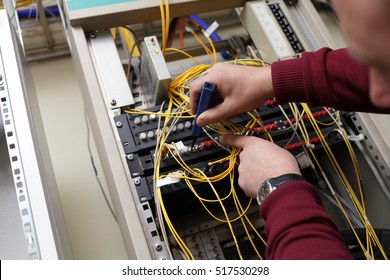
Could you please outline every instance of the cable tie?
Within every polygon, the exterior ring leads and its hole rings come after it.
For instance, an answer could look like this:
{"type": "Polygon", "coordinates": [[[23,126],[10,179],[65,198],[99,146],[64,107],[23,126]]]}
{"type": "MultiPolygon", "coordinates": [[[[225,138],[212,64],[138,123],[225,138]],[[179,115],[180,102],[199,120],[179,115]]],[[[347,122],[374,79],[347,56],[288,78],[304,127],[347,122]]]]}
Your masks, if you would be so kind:
{"type": "Polygon", "coordinates": [[[186,26],[184,27],[186,31],[192,33],[190,34],[194,34],[195,33],[193,29],[190,27],[186,26]]]}
{"type": "Polygon", "coordinates": [[[175,144],[178,150],[180,151],[186,147],[182,141],[178,141],[180,142],[176,142],[175,144]]]}
{"type": "Polygon", "coordinates": [[[184,148],[186,147],[182,141],[179,141],[175,143],[173,144],[175,145],[171,144],[166,144],[166,146],[173,150],[175,150],[175,146],[176,148],[179,152],[184,148]]]}
{"type": "Polygon", "coordinates": [[[178,183],[180,180],[180,178],[174,177],[173,176],[171,177],[170,175],[179,175],[179,173],[175,172],[173,173],[169,173],[165,178],[157,180],[156,184],[156,188],[160,188],[167,185],[178,183]]]}
{"type": "Polygon", "coordinates": [[[212,33],[216,31],[216,30],[219,26],[218,22],[216,21],[215,21],[206,29],[208,30],[204,31],[204,34],[207,38],[211,36],[212,33]]]}
{"type": "Polygon", "coordinates": [[[306,147],[309,148],[314,149],[315,147],[315,145],[310,143],[306,143],[306,147]]]}
{"type": "Polygon", "coordinates": [[[363,134],[359,134],[357,135],[348,135],[348,140],[351,141],[355,142],[359,142],[364,140],[364,136],[363,134]]]}

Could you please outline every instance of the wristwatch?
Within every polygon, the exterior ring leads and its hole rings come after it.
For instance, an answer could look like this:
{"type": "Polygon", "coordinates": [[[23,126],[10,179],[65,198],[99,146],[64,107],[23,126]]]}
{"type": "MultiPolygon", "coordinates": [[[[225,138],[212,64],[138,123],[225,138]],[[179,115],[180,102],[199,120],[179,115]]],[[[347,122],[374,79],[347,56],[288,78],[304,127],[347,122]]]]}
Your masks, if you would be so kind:
{"type": "Polygon", "coordinates": [[[293,181],[305,181],[304,177],[300,175],[291,173],[272,178],[269,178],[260,184],[257,194],[257,201],[260,206],[262,202],[263,202],[268,195],[278,187],[286,183],[293,181]]]}

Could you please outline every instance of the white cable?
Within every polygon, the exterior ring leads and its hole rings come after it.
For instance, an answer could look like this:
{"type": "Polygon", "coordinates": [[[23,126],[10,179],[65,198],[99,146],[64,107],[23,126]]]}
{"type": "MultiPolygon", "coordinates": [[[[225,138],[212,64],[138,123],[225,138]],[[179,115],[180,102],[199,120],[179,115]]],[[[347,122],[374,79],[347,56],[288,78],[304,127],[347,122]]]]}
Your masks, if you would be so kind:
{"type": "MultiPolygon", "coordinates": [[[[278,105],[282,113],[285,117],[288,122],[293,129],[294,131],[293,135],[290,137],[289,141],[285,144],[283,148],[286,148],[291,142],[294,138],[295,135],[300,142],[302,141],[301,138],[298,133],[297,126],[298,128],[298,123],[302,118],[305,112],[303,109],[302,112],[294,125],[291,122],[287,114],[283,108],[282,106],[278,105]]],[[[306,149],[306,146],[304,146],[302,147],[305,154],[311,159],[306,149]]],[[[295,107],[295,109],[298,113],[298,109],[295,103],[292,103],[293,107],[295,107]]],[[[295,116],[293,112],[292,111],[294,117],[295,116]]],[[[313,162],[312,165],[314,166],[313,162]]]]}

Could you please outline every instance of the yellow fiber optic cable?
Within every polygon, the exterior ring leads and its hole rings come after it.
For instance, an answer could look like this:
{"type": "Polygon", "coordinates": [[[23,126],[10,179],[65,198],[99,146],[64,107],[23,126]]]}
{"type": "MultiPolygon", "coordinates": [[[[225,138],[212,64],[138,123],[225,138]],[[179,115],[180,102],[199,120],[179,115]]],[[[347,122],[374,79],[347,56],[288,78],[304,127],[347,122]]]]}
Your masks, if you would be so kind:
{"type": "Polygon", "coordinates": [[[201,169],[196,168],[193,170],[195,170],[204,175],[208,182],[212,190],[219,201],[221,208],[223,211],[226,218],[227,223],[234,241],[235,247],[236,245],[237,252],[241,260],[243,259],[240,248],[239,247],[236,236],[233,229],[229,216],[223,203],[220,199],[219,196],[218,192],[216,191],[214,187],[205,175],[201,169]]]}
{"type": "MultiPolygon", "coordinates": [[[[322,135],[319,140],[324,143],[323,144],[326,152],[334,165],[337,172],[344,183],[353,203],[358,211],[358,214],[361,215],[363,223],[366,227],[372,239],[381,252],[384,258],[387,259],[387,257],[372,226],[369,222],[365,212],[364,208],[357,198],[355,194],[344,173],[340,167],[333,153],[322,135]]],[[[311,121],[313,126],[317,132],[318,136],[323,134],[317,125],[313,116],[310,110],[306,104],[302,104],[305,110],[311,121]]]]}
{"type": "MultiPolygon", "coordinates": [[[[132,57],[135,57],[140,56],[140,52],[137,46],[137,43],[135,38],[133,38],[132,33],[129,29],[123,27],[119,27],[119,31],[125,43],[126,47],[128,50],[132,55],[132,57]]],[[[115,37],[114,38],[115,40],[115,37]]]]}

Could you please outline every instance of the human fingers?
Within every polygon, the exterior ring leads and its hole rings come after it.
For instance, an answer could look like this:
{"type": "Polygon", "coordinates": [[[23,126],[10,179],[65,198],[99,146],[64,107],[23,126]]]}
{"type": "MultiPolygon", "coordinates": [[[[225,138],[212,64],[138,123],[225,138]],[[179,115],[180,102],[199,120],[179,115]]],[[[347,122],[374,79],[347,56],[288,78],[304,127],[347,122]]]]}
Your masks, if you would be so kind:
{"type": "Polygon", "coordinates": [[[259,162],[258,166],[263,166],[262,168],[264,173],[270,175],[278,175],[286,173],[300,173],[299,168],[293,155],[286,150],[269,141],[254,136],[232,135],[222,135],[220,142],[225,145],[241,148],[242,150],[240,155],[240,159],[249,159],[247,163],[259,162]],[[257,157],[259,153],[261,153],[261,157],[257,157]]]}
{"type": "Polygon", "coordinates": [[[195,114],[200,97],[200,95],[204,82],[202,78],[201,78],[194,80],[190,85],[190,107],[192,114],[195,114]]]}
{"type": "Polygon", "coordinates": [[[197,117],[197,124],[202,127],[209,124],[214,123],[228,119],[232,116],[232,110],[235,108],[230,108],[230,107],[226,101],[223,102],[210,108],[209,108],[197,117]]]}
{"type": "Polygon", "coordinates": [[[236,135],[231,134],[227,134],[225,135],[221,135],[220,142],[224,145],[240,148],[242,149],[247,145],[253,141],[253,137],[248,136],[236,135]]]}
{"type": "MultiPolygon", "coordinates": [[[[190,105],[191,111],[194,115],[196,112],[197,106],[200,98],[200,94],[202,90],[204,83],[207,82],[214,84],[218,90],[221,80],[223,80],[225,71],[223,71],[225,63],[218,63],[208,70],[207,74],[206,74],[198,78],[191,82],[190,87],[190,105]]],[[[215,97],[212,98],[215,99],[215,97]]]]}

